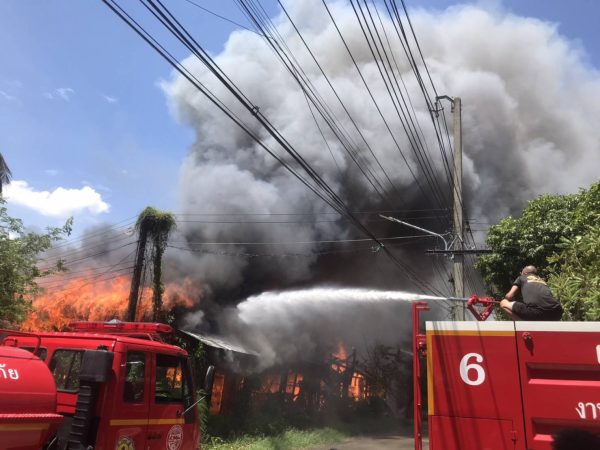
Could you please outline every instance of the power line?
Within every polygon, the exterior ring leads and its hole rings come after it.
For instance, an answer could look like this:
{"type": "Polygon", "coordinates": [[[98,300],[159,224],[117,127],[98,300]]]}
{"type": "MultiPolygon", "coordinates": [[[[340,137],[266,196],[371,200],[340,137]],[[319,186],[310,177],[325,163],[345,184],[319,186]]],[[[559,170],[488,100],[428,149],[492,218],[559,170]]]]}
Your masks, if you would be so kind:
{"type": "MultiPolygon", "coordinates": [[[[297,224],[302,225],[324,223],[339,223],[339,220],[289,220],[285,221],[271,220],[225,220],[179,220],[178,218],[177,223],[188,223],[211,224],[245,224],[249,225],[262,224],[297,224]]],[[[421,216],[403,217],[404,219],[415,220],[440,219],[440,215],[429,215],[427,216],[421,216]]],[[[362,223],[384,223],[389,222],[384,219],[376,218],[370,219],[363,219],[362,223]]]]}
{"type": "Polygon", "coordinates": [[[124,228],[127,228],[135,224],[135,221],[131,222],[136,216],[134,216],[117,222],[104,230],[100,231],[94,233],[86,234],[77,238],[71,239],[61,240],[59,244],[53,245],[52,249],[57,249],[72,245],[77,242],[90,239],[90,238],[102,236],[124,228]],[[118,225],[124,222],[128,222],[120,226],[118,225]]]}
{"type": "Polygon", "coordinates": [[[213,11],[198,4],[191,0],[184,0],[188,3],[214,16],[230,23],[246,30],[262,36],[261,34],[256,31],[230,19],[217,13],[213,12],[213,11]]]}
{"type": "Polygon", "coordinates": [[[360,1],[350,2],[364,37],[375,62],[382,80],[412,149],[422,173],[423,173],[433,196],[440,205],[444,203],[444,196],[434,175],[430,160],[421,141],[411,117],[408,113],[408,107],[401,90],[384,44],[370,9],[364,0],[365,6],[364,10],[360,1]],[[367,17],[370,19],[370,25],[367,17]]]}
{"type": "MultiPolygon", "coordinates": [[[[111,252],[131,245],[136,243],[136,241],[119,246],[120,247],[118,247],[99,252],[76,259],[72,260],[71,260],[66,264],[72,264],[75,262],[79,262],[87,259],[106,254],[111,252]]],[[[45,269],[41,269],[39,270],[43,272],[53,269],[51,268],[47,268],[45,269]]]]}
{"type": "Polygon", "coordinates": [[[107,281],[121,277],[126,274],[119,273],[110,277],[106,279],[102,278],[103,277],[111,274],[116,271],[120,271],[124,269],[115,269],[134,254],[135,250],[124,257],[121,260],[109,267],[109,269],[99,274],[86,278],[82,277],[81,279],[82,281],[89,280],[83,284],[67,290],[61,291],[61,294],[72,291],[76,289],[78,290],[89,285],[90,284],[102,281],[107,281]]]}
{"type": "MultiPolygon", "coordinates": [[[[370,167],[363,168],[359,160],[359,151],[357,146],[331,110],[320,95],[273,24],[265,13],[262,18],[256,7],[243,0],[237,0],[238,5],[251,21],[262,31],[264,35],[269,34],[268,44],[300,87],[305,97],[311,101],[326,123],[337,138],[354,163],[379,196],[385,201],[389,201],[385,195],[385,189],[382,184],[375,176],[370,167]],[[287,49],[287,54],[283,49],[287,49]]],[[[352,117],[325,73],[284,7],[280,2],[280,6],[285,13],[326,80],[351,121],[382,172],[390,184],[397,190],[397,188],[377,158],[352,117]]]]}
{"type": "MultiPolygon", "coordinates": [[[[329,240],[307,241],[288,241],[258,242],[191,242],[185,241],[184,243],[191,245],[301,245],[327,244],[336,243],[372,242],[372,238],[363,238],[361,239],[351,239],[329,240]]],[[[433,238],[433,236],[425,234],[425,235],[406,236],[388,237],[378,237],[377,240],[382,242],[387,241],[401,240],[421,238],[433,238]]],[[[176,241],[171,243],[177,243],[176,241]]]]}
{"type": "Polygon", "coordinates": [[[322,0],[326,10],[346,50],[352,61],[354,66],[358,73],[371,99],[384,123],[387,130],[395,144],[405,164],[418,187],[426,198],[427,196],[417,177],[408,161],[388,123],[364,77],[345,39],[325,1],[326,0],[322,0]]]}
{"type": "MultiPolygon", "coordinates": [[[[83,246],[68,252],[62,253],[58,257],[54,257],[47,259],[49,260],[41,259],[44,261],[63,261],[69,257],[74,255],[78,255],[84,252],[89,250],[107,246],[107,243],[114,243],[121,242],[128,239],[131,239],[132,236],[126,235],[120,237],[111,239],[97,244],[83,246]]],[[[54,246],[53,248],[49,250],[55,250],[54,246]]]]}
{"type": "MultiPolygon", "coordinates": [[[[325,211],[323,212],[278,212],[258,213],[236,212],[210,212],[188,213],[176,213],[175,216],[308,216],[331,215],[340,215],[340,212],[325,211]]],[[[426,212],[441,211],[450,212],[450,208],[425,208],[421,209],[386,209],[350,211],[355,215],[365,214],[398,213],[426,212]]]]}
{"type": "Polygon", "coordinates": [[[394,264],[403,269],[403,273],[417,285],[422,288],[437,291],[421,279],[410,267],[399,260],[354,216],[341,198],[321,177],[314,169],[291,145],[262,113],[259,108],[244,95],[214,61],[160,1],[142,0],[143,5],[182,43],[190,50],[229,91],[255,118],[304,171],[315,184],[308,183],[287,164],[275,155],[252,133],[244,126],[230,110],[223,105],[191,74],[142,27],[113,0],[102,0],[106,5],[176,69],[253,138],[266,150],[316,194],[331,207],[344,215],[360,230],[378,244],[394,264]]]}

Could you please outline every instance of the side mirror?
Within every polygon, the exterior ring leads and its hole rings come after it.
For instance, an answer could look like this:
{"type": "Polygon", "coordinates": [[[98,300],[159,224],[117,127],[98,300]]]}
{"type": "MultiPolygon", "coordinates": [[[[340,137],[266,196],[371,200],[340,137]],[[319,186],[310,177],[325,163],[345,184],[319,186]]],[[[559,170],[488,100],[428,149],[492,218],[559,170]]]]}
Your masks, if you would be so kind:
{"type": "Polygon", "coordinates": [[[210,407],[211,404],[212,392],[214,380],[215,372],[215,367],[212,365],[208,367],[205,378],[204,386],[204,390],[207,402],[210,407]]]}
{"type": "Polygon", "coordinates": [[[112,372],[112,366],[114,354],[115,353],[104,350],[85,350],[82,358],[80,374],[80,380],[90,382],[103,383],[108,381],[112,372]]]}

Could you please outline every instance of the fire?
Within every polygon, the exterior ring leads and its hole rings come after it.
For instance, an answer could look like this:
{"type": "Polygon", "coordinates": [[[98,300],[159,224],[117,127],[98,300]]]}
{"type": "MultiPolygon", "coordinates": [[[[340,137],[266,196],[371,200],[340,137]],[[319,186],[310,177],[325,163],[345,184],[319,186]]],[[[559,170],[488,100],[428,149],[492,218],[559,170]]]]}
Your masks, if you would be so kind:
{"type": "Polygon", "coordinates": [[[300,387],[304,377],[301,373],[290,372],[287,378],[286,389],[286,393],[292,396],[292,400],[295,401],[297,400],[300,393],[300,387]]]}
{"type": "Polygon", "coordinates": [[[281,375],[273,373],[274,374],[266,374],[261,381],[261,385],[260,392],[265,393],[275,394],[279,392],[281,383],[281,375]]]}
{"type": "Polygon", "coordinates": [[[210,405],[209,413],[215,415],[221,412],[223,396],[225,388],[225,374],[221,372],[217,371],[215,374],[213,384],[212,395],[210,405]]]}
{"type": "MultiPolygon", "coordinates": [[[[366,398],[365,378],[363,374],[355,371],[351,375],[345,371],[354,369],[356,355],[354,350],[353,355],[348,359],[348,354],[342,342],[339,342],[337,353],[333,354],[333,362],[331,365],[332,370],[340,374],[346,378],[350,377],[347,384],[347,392],[343,393],[356,401],[366,398]]],[[[343,392],[344,383],[342,382],[340,386],[343,392]]]]}
{"type": "Polygon", "coordinates": [[[351,382],[348,388],[348,395],[356,400],[360,400],[366,398],[365,385],[365,377],[361,373],[355,372],[352,377],[351,382]]]}
{"type": "Polygon", "coordinates": [[[342,342],[339,342],[338,347],[337,353],[333,354],[334,360],[331,366],[333,370],[339,373],[343,373],[346,369],[346,365],[348,357],[347,358],[347,353],[344,346],[342,342]]]}
{"type": "MultiPolygon", "coordinates": [[[[42,330],[46,329],[63,330],[71,322],[80,320],[93,321],[101,321],[115,319],[123,319],[127,309],[131,280],[128,275],[122,275],[106,280],[94,281],[94,275],[90,273],[79,278],[64,280],[60,287],[44,292],[33,300],[33,311],[22,325],[23,330],[42,330]]],[[[166,284],[163,296],[163,307],[167,310],[175,306],[182,306],[189,309],[193,307],[200,297],[201,291],[187,278],[182,284],[166,284]]],[[[150,317],[152,305],[152,290],[146,286],[143,290],[138,307],[137,318],[143,318],[150,317]]],[[[61,275],[55,277],[50,281],[55,285],[61,281],[61,275]]]]}

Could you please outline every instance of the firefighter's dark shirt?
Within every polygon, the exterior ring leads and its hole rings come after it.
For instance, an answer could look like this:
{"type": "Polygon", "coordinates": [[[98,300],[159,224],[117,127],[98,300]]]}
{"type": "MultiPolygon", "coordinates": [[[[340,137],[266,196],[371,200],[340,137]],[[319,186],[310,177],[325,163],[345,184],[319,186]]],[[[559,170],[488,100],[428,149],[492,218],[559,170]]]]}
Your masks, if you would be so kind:
{"type": "Polygon", "coordinates": [[[551,310],[556,308],[560,304],[553,296],[545,281],[535,275],[530,274],[528,275],[521,275],[514,281],[513,285],[519,287],[523,301],[527,306],[535,306],[544,310],[551,310]]]}

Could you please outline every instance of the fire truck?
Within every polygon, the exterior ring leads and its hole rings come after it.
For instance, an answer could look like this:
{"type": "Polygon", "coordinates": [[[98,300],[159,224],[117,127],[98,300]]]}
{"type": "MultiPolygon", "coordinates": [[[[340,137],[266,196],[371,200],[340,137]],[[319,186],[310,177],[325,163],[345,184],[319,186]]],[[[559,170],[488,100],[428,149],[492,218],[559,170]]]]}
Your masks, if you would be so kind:
{"type": "Polygon", "coordinates": [[[421,364],[426,363],[427,379],[427,401],[430,450],[551,450],[554,435],[566,429],[585,430],[600,435],[600,322],[527,322],[484,321],[489,316],[494,303],[493,299],[472,297],[469,301],[469,307],[477,320],[469,321],[426,322],[424,335],[420,330],[420,313],[429,309],[426,302],[413,302],[414,424],[415,450],[422,450],[422,431],[421,364]],[[484,307],[483,311],[474,308],[478,303],[484,307]]]}
{"type": "MultiPolygon", "coordinates": [[[[199,436],[194,385],[186,353],[182,348],[164,343],[159,336],[173,331],[169,326],[160,324],[111,322],[99,323],[73,323],[73,331],[60,333],[0,331],[0,450],[114,450],[192,450],[196,448],[199,436]]],[[[565,429],[577,429],[600,433],[600,322],[484,322],[490,315],[494,300],[472,297],[467,304],[477,321],[425,322],[425,334],[420,331],[420,314],[429,309],[427,302],[413,302],[413,370],[415,450],[423,449],[422,400],[422,365],[427,369],[426,385],[430,450],[551,450],[553,434],[565,429]],[[477,304],[485,306],[483,311],[474,308],[477,304]]],[[[210,369],[204,391],[212,392],[210,369]]]]}
{"type": "MultiPolygon", "coordinates": [[[[196,394],[187,352],[180,347],[164,343],[160,336],[174,332],[169,325],[155,323],[132,323],[113,321],[107,323],[93,322],[72,323],[70,332],[44,332],[26,333],[0,329],[0,450],[72,450],[76,449],[115,450],[196,450],[199,438],[196,394]]],[[[207,392],[211,391],[211,375],[214,371],[209,368],[205,388],[207,392]]]]}

